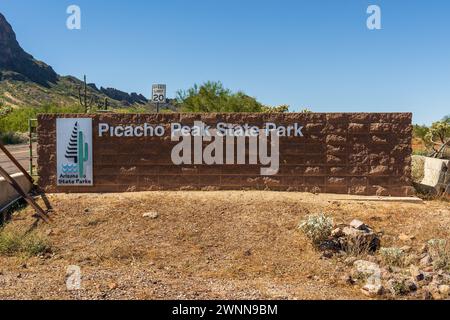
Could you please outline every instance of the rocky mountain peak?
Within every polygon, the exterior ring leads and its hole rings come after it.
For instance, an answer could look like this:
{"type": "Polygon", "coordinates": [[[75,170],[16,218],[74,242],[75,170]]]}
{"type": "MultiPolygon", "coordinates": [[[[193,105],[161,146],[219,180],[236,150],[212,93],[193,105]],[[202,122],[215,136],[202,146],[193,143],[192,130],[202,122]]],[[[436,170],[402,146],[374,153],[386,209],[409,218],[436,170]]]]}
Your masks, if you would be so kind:
{"type": "Polygon", "coordinates": [[[16,38],[16,35],[11,26],[3,15],[0,12],[0,80],[8,79],[19,80],[29,80],[37,83],[41,85],[46,86],[57,81],[58,76],[52,68],[43,62],[35,60],[32,56],[24,51],[19,44],[16,38]]]}
{"type": "MultiPolygon", "coordinates": [[[[23,50],[17,40],[15,32],[4,16],[0,12],[0,104],[15,106],[19,100],[23,105],[37,105],[42,102],[56,101],[60,102],[63,101],[68,104],[78,102],[79,88],[83,87],[84,83],[80,80],[72,76],[60,76],[48,65],[43,62],[34,59],[34,57],[23,50]],[[34,88],[25,92],[21,89],[15,90],[13,85],[6,86],[4,80],[15,80],[13,82],[18,82],[25,83],[28,88],[34,88]],[[5,91],[9,95],[4,95],[5,91]]],[[[88,86],[91,94],[95,97],[95,101],[99,101],[103,102],[105,98],[109,98],[109,105],[112,107],[129,106],[135,104],[143,105],[149,102],[143,95],[135,93],[130,94],[113,88],[99,88],[91,82],[88,86]]]]}

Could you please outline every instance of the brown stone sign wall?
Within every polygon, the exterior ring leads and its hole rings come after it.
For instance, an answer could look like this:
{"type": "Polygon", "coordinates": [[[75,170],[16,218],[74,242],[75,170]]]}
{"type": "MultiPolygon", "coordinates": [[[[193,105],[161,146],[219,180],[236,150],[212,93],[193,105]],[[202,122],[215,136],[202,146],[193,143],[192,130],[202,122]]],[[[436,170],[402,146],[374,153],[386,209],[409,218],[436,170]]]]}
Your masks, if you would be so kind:
{"type": "Polygon", "coordinates": [[[411,194],[411,159],[412,115],[407,113],[349,113],[325,114],[287,113],[283,114],[113,114],[83,115],[39,115],[38,120],[38,154],[39,184],[48,192],[114,192],[160,190],[210,190],[243,189],[274,190],[365,195],[403,196],[411,194]],[[172,148],[179,143],[171,141],[171,122],[192,126],[195,121],[201,121],[213,127],[218,123],[247,124],[263,128],[266,123],[288,126],[298,122],[302,127],[303,136],[280,137],[280,168],[278,174],[271,176],[260,176],[261,165],[173,165],[171,158],[172,148]],[[91,117],[93,121],[93,186],[57,186],[56,135],[56,120],[58,118],[82,118],[91,117]],[[108,135],[99,136],[99,127],[102,123],[110,126],[151,124],[164,126],[165,134],[161,137],[112,137],[108,135]]]}

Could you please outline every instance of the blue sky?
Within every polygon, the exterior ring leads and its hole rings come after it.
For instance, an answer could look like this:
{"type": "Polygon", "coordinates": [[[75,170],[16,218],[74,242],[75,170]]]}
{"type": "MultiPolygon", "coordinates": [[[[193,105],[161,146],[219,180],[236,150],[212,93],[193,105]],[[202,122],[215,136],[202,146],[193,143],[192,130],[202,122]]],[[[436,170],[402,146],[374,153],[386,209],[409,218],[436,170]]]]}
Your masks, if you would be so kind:
{"type": "Polygon", "coordinates": [[[294,112],[305,106],[317,112],[363,111],[367,112],[396,111],[414,112],[414,122],[429,124],[450,113],[450,0],[370,0],[277,0],[268,1],[262,0],[70,0],[0,0],[0,10],[12,25],[23,48],[38,58],[53,66],[59,74],[81,77],[86,72],[89,81],[101,86],[111,86],[128,92],[136,91],[149,97],[152,83],[167,83],[170,97],[177,91],[208,80],[220,80],[231,90],[242,90],[267,105],[289,104],[294,112]],[[366,9],[371,4],[380,5],[382,12],[382,30],[369,31],[366,26],[366,9]],[[82,30],[71,30],[66,29],[66,8],[72,4],[80,5],[82,13],[82,30]]]}

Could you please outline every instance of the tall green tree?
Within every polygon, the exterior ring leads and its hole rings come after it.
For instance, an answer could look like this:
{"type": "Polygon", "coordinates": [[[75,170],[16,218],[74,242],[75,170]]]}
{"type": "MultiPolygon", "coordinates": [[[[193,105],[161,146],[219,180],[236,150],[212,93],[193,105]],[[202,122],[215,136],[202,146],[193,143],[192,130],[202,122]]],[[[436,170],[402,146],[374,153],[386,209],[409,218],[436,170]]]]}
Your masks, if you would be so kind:
{"type": "Polygon", "coordinates": [[[264,106],[255,99],[240,91],[235,93],[228,89],[224,88],[221,82],[213,82],[209,81],[199,86],[195,85],[186,91],[177,91],[177,102],[182,111],[187,112],[222,112],[226,113],[231,112],[263,112],[264,106]]]}

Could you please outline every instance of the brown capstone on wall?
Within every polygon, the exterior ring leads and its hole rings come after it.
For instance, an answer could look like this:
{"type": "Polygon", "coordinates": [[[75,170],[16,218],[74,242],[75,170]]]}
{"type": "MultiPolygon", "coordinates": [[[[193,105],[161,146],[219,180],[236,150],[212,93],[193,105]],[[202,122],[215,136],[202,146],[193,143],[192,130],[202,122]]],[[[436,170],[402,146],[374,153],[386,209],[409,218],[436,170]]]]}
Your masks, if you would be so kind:
{"type": "Polygon", "coordinates": [[[408,113],[311,113],[255,114],[109,114],[87,115],[39,115],[38,120],[38,156],[39,184],[48,192],[120,192],[162,190],[239,190],[247,189],[390,196],[405,196],[413,194],[411,183],[411,161],[412,115],[408,113]],[[303,137],[280,137],[280,170],[276,176],[260,176],[261,165],[173,165],[171,158],[171,150],[179,142],[172,142],[170,136],[170,123],[179,123],[192,126],[195,121],[201,121],[213,127],[220,122],[236,124],[249,124],[263,128],[265,123],[275,123],[279,125],[291,125],[297,122],[303,126],[303,137]],[[94,186],[58,187],[56,181],[56,118],[83,118],[93,118],[93,158],[94,186]],[[107,123],[112,126],[124,125],[163,124],[166,132],[164,137],[98,137],[98,123],[107,123]]]}

